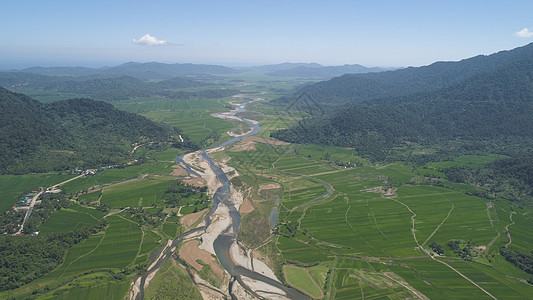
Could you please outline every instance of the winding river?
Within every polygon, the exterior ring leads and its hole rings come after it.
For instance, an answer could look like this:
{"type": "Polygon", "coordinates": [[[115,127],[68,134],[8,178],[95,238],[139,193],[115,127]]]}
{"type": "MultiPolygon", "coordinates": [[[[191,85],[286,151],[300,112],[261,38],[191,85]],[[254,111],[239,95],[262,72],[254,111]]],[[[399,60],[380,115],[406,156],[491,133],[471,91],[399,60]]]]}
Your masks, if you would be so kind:
{"type": "MultiPolygon", "coordinates": [[[[216,255],[224,269],[247,290],[259,298],[264,298],[252,291],[242,279],[242,275],[275,287],[285,292],[288,298],[293,299],[309,299],[309,297],[298,291],[259,273],[236,264],[231,257],[230,252],[230,247],[237,239],[240,227],[241,219],[238,210],[230,200],[230,194],[231,184],[223,170],[206,154],[209,152],[239,141],[246,137],[256,134],[259,130],[259,125],[249,120],[234,115],[239,112],[244,112],[247,104],[261,100],[256,99],[239,105],[235,111],[230,112],[232,118],[248,123],[251,127],[251,131],[241,136],[235,137],[215,147],[201,151],[200,156],[208,162],[210,167],[215,174],[217,180],[223,185],[218,188],[213,196],[213,206],[206,216],[204,217],[205,225],[188,231],[183,233],[166,248],[160,259],[140,278],[140,290],[135,299],[144,299],[144,286],[147,277],[157,271],[172,254],[172,250],[177,248],[180,242],[194,234],[204,232],[211,225],[211,216],[216,210],[220,203],[228,207],[231,223],[215,240],[213,245],[216,255]]],[[[201,177],[196,171],[183,160],[184,154],[177,157],[177,163],[183,166],[188,173],[195,176],[201,177]]],[[[232,283],[230,283],[230,294],[232,283]]]]}

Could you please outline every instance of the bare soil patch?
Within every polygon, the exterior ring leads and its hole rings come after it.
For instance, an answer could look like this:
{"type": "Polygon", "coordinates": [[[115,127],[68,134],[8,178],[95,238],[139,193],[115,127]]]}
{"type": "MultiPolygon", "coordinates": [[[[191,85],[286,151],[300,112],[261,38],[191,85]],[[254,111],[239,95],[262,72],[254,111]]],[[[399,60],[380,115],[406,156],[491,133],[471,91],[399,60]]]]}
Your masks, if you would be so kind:
{"type": "Polygon", "coordinates": [[[206,186],[204,179],[200,178],[193,178],[195,179],[191,179],[183,180],[183,181],[185,184],[197,187],[201,187],[206,186]]]}
{"type": "Polygon", "coordinates": [[[377,193],[381,193],[383,190],[383,186],[379,186],[377,187],[364,189],[360,191],[368,192],[377,193]]]}
{"type": "Polygon", "coordinates": [[[248,213],[254,210],[255,209],[253,205],[250,201],[249,198],[246,197],[243,202],[239,208],[239,212],[242,213],[248,213]]]}
{"type": "Polygon", "coordinates": [[[304,189],[308,188],[305,186],[301,186],[299,187],[294,187],[289,189],[289,191],[295,191],[303,189],[304,189]]]}
{"type": "Polygon", "coordinates": [[[208,252],[204,250],[198,248],[199,242],[200,241],[194,240],[188,242],[183,245],[179,251],[179,255],[190,265],[198,271],[202,270],[203,266],[196,261],[199,260],[206,264],[208,264],[216,275],[223,280],[224,273],[223,269],[219,266],[215,258],[208,252]]]}
{"type": "Polygon", "coordinates": [[[196,212],[196,213],[189,214],[181,218],[180,220],[182,224],[183,225],[187,227],[188,227],[194,224],[208,209],[204,209],[204,210],[196,212]]]}
{"type": "Polygon", "coordinates": [[[172,175],[175,176],[188,176],[188,174],[186,170],[182,167],[178,165],[174,165],[176,166],[172,166],[173,170],[172,175]]]}
{"type": "Polygon", "coordinates": [[[247,141],[236,145],[230,150],[236,152],[247,151],[255,151],[256,149],[255,142],[251,141],[247,141]]]}
{"type": "Polygon", "coordinates": [[[396,195],[396,192],[397,188],[388,188],[386,193],[381,196],[384,197],[391,197],[396,195]]]}
{"type": "Polygon", "coordinates": [[[281,188],[281,185],[278,183],[272,183],[270,184],[262,185],[259,187],[259,191],[273,189],[281,188]]]}

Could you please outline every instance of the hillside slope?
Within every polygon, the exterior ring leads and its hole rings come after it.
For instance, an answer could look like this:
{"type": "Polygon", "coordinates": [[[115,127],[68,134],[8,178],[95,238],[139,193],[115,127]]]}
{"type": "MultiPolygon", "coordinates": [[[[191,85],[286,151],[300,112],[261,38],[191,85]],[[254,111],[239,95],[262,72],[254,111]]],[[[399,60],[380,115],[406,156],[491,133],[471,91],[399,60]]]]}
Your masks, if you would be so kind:
{"type": "Polygon", "coordinates": [[[167,141],[171,136],[176,134],[175,129],[164,127],[141,116],[118,110],[108,103],[87,99],[75,99],[46,104],[41,103],[21,94],[13,93],[4,88],[0,88],[0,153],[0,173],[21,174],[31,172],[41,172],[67,169],[77,167],[96,167],[124,162],[131,158],[125,150],[131,149],[131,143],[150,141],[158,142],[167,141]]]}
{"type": "Polygon", "coordinates": [[[341,104],[369,103],[375,100],[399,97],[424,92],[428,92],[453,86],[475,76],[493,71],[518,62],[533,60],[533,43],[508,51],[503,51],[487,56],[481,55],[455,62],[437,62],[428,66],[407,68],[399,70],[376,73],[354,74],[348,74],[325,81],[306,86],[295,92],[294,96],[282,99],[287,102],[291,102],[303,92],[307,94],[317,102],[326,106],[333,106],[341,104]]]}
{"type": "Polygon", "coordinates": [[[409,70],[412,79],[425,77],[441,80],[431,90],[427,84],[425,88],[412,88],[413,81],[402,85],[397,79],[406,74],[404,70],[383,73],[379,80],[372,80],[367,77],[354,79],[346,76],[311,86],[310,91],[315,91],[321,95],[326,95],[328,91],[337,96],[347,94],[350,89],[360,89],[364,79],[367,81],[365,97],[359,93],[358,101],[353,97],[343,97],[338,103],[330,99],[324,101],[333,107],[334,112],[312,119],[305,120],[291,129],[274,132],[272,136],[287,141],[353,147],[360,153],[372,158],[380,160],[385,158],[392,148],[412,143],[417,143],[429,146],[449,144],[451,140],[457,145],[480,151],[489,147],[493,150],[510,153],[509,141],[513,139],[513,152],[521,148],[517,144],[529,142],[533,137],[533,45],[484,57],[478,57],[458,62],[409,70]],[[391,88],[372,92],[378,85],[399,88],[396,92],[391,88]],[[349,85],[351,79],[358,84],[349,85]],[[328,87],[324,91],[318,87],[328,87]],[[432,69],[434,73],[427,73],[432,69]]]}

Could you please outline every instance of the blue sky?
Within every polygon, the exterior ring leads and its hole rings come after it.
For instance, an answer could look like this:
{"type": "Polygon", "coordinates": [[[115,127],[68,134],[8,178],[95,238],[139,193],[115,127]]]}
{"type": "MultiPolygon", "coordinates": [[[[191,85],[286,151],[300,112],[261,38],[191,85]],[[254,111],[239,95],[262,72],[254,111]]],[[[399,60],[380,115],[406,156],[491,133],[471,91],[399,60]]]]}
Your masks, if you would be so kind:
{"type": "Polygon", "coordinates": [[[360,64],[368,66],[418,66],[444,60],[458,60],[481,54],[488,54],[517,47],[533,42],[532,34],[522,29],[527,28],[533,31],[533,1],[301,1],[156,1],[115,0],[111,1],[38,1],[20,0],[16,1],[3,1],[0,10],[0,69],[18,68],[36,65],[47,66],[97,66],[114,65],[130,61],[156,61],[172,63],[209,63],[233,66],[255,65],[288,62],[317,62],[325,65],[360,64]]]}

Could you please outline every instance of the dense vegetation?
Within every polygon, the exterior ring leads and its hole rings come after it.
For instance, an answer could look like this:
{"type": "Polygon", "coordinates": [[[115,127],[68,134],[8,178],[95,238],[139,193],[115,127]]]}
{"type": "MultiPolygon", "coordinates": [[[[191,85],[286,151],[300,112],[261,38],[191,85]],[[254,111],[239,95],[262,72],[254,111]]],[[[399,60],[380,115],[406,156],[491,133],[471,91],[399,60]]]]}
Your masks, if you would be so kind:
{"type": "Polygon", "coordinates": [[[0,159],[0,174],[19,174],[31,172],[44,172],[54,170],[63,170],[78,167],[86,168],[117,164],[131,160],[131,156],[128,151],[133,143],[176,141],[169,138],[178,134],[178,129],[163,126],[155,123],[141,116],[117,110],[111,105],[104,102],[87,99],[74,99],[48,104],[41,103],[21,94],[16,94],[0,87],[0,151],[2,155],[0,159]]]}
{"type": "Polygon", "coordinates": [[[502,159],[478,168],[473,168],[465,166],[454,166],[440,170],[446,174],[446,179],[456,182],[469,184],[476,187],[476,194],[487,199],[494,199],[501,198],[509,200],[516,203],[521,207],[525,206],[529,203],[533,203],[533,156],[517,156],[517,157],[502,159]]]}
{"type": "Polygon", "coordinates": [[[0,238],[0,271],[0,291],[2,291],[15,288],[31,281],[49,272],[59,265],[63,260],[66,253],[70,247],[84,240],[93,234],[105,228],[106,223],[103,221],[96,225],[80,227],[72,231],[65,233],[54,233],[45,237],[35,236],[20,236],[1,235],[0,238]]]}
{"type": "Polygon", "coordinates": [[[484,57],[477,57],[454,63],[436,63],[430,66],[374,74],[348,75],[307,87],[303,89],[314,102],[331,106],[323,110],[310,107],[306,110],[311,114],[326,111],[324,115],[302,121],[291,129],[274,132],[272,136],[284,140],[302,143],[314,143],[355,148],[358,153],[375,160],[383,160],[394,147],[415,143],[432,147],[440,145],[444,149],[448,149],[451,142],[455,144],[452,150],[469,148],[473,151],[490,151],[498,153],[509,153],[523,150],[533,137],[533,97],[533,44],[521,48],[484,57]],[[509,141],[516,146],[510,150],[509,141]],[[346,106],[350,103],[359,103],[351,106],[346,106]]]}
{"type": "Polygon", "coordinates": [[[533,275],[533,253],[527,253],[521,252],[512,248],[501,248],[500,253],[506,260],[510,262],[517,267],[526,272],[533,275]]]}

